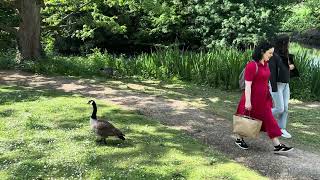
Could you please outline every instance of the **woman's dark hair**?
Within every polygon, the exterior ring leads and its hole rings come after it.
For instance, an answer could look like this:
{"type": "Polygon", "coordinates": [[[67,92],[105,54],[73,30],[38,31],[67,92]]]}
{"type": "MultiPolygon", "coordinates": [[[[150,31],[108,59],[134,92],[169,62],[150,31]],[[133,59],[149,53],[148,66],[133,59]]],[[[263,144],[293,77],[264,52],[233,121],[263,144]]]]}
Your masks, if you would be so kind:
{"type": "Polygon", "coordinates": [[[270,49],[274,47],[273,45],[267,42],[262,42],[264,43],[259,44],[254,50],[252,57],[254,61],[259,62],[262,58],[264,53],[270,49]]]}
{"type": "Polygon", "coordinates": [[[286,34],[282,34],[280,35],[279,35],[275,38],[274,43],[275,51],[278,55],[286,57],[288,57],[289,53],[288,47],[289,45],[290,37],[286,34]]]}

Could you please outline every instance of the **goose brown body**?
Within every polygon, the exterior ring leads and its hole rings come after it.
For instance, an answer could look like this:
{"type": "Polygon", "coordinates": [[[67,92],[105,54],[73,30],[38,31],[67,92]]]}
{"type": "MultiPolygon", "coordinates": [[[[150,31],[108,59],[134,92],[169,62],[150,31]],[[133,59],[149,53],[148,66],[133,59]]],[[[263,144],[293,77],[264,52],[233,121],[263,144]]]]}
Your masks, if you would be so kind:
{"type": "Polygon", "coordinates": [[[105,138],[109,137],[110,136],[116,136],[121,139],[124,140],[125,140],[124,136],[125,136],[123,133],[107,120],[97,119],[96,115],[97,111],[97,107],[95,101],[91,100],[88,103],[92,104],[93,108],[93,110],[92,114],[90,118],[90,124],[92,129],[98,137],[102,138],[105,142],[105,138]]]}

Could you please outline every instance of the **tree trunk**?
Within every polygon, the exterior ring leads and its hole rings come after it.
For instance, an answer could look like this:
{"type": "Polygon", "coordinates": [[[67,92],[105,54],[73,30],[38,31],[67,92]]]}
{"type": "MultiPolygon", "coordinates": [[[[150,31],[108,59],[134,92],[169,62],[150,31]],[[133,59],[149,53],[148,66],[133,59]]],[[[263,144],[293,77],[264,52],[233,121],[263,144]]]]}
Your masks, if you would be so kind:
{"type": "Polygon", "coordinates": [[[17,36],[18,42],[18,47],[20,54],[20,56],[21,60],[30,59],[36,59],[40,58],[42,50],[40,39],[41,35],[40,34],[40,24],[41,20],[40,11],[41,7],[43,4],[38,0],[18,0],[17,3],[17,9],[18,9],[21,20],[19,27],[17,36]]]}

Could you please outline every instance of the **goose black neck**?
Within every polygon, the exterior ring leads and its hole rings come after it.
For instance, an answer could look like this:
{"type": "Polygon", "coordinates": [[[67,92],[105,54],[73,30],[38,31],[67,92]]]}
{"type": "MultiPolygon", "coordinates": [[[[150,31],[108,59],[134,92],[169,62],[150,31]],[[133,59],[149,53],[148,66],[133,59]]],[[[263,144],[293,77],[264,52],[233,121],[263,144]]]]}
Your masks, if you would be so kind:
{"type": "Polygon", "coordinates": [[[95,102],[92,102],[93,110],[91,117],[93,119],[97,119],[96,115],[97,111],[97,107],[95,102]]]}

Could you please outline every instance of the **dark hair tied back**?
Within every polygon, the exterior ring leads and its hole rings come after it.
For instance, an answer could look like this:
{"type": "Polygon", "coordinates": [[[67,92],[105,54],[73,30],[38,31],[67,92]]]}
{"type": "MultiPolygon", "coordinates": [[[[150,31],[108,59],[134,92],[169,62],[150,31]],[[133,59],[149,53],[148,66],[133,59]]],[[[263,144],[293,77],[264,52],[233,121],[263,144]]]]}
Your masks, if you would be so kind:
{"type": "Polygon", "coordinates": [[[264,43],[259,44],[254,50],[252,57],[253,60],[257,62],[261,60],[263,56],[264,53],[270,49],[274,47],[273,45],[267,42],[262,42],[264,43]]]}

